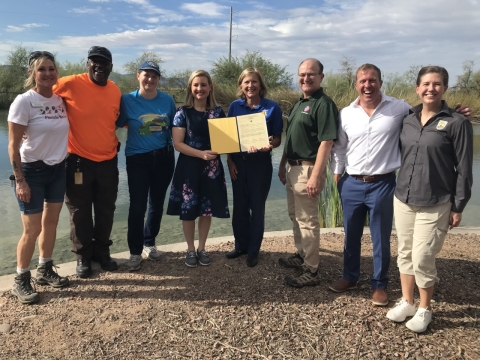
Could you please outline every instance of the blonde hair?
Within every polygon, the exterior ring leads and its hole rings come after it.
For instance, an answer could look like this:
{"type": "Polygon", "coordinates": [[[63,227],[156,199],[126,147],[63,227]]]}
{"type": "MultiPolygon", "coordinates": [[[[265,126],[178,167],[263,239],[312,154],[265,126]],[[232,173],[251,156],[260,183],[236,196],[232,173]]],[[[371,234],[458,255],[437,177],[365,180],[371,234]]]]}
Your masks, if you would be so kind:
{"type": "Polygon", "coordinates": [[[259,69],[255,68],[245,68],[247,69],[243,70],[238,79],[237,84],[239,88],[237,93],[236,96],[240,98],[245,99],[245,93],[244,95],[242,88],[241,90],[241,85],[244,79],[247,75],[254,74],[256,75],[260,84],[260,89],[259,94],[261,98],[265,97],[268,91],[268,90],[263,77],[259,69]]]}
{"type": "Polygon", "coordinates": [[[40,56],[31,62],[28,69],[29,73],[29,75],[25,81],[24,84],[24,88],[31,89],[29,88],[33,88],[36,86],[35,79],[36,72],[41,63],[45,60],[49,60],[52,61],[52,62],[58,77],[58,70],[54,59],[51,58],[46,56],[40,56]]]}
{"type": "Polygon", "coordinates": [[[195,70],[190,76],[188,82],[185,103],[185,107],[194,107],[194,99],[191,88],[193,81],[196,77],[206,77],[208,81],[210,88],[210,92],[207,98],[206,107],[208,110],[213,109],[217,106],[217,104],[214,93],[214,88],[212,80],[210,75],[207,71],[201,70],[195,70]]]}

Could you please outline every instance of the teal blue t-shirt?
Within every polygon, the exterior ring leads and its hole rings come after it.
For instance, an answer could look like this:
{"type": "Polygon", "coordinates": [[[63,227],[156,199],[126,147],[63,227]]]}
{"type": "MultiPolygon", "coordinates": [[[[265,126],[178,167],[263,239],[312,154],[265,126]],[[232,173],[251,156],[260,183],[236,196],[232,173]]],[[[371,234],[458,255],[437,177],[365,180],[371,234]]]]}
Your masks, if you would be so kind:
{"type": "Polygon", "coordinates": [[[162,148],[168,144],[172,144],[171,131],[171,124],[176,110],[173,98],[167,94],[157,90],[157,96],[152,99],[145,99],[140,94],[138,89],[128,94],[122,95],[120,111],[120,115],[116,123],[116,127],[121,127],[128,126],[127,140],[125,150],[125,155],[128,156],[148,152],[162,148]]]}

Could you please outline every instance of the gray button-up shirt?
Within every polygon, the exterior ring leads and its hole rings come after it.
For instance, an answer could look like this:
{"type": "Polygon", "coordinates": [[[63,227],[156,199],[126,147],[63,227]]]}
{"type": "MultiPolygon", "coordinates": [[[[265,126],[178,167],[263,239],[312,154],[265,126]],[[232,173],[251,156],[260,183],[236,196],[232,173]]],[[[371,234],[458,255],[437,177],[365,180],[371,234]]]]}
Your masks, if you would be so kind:
{"type": "Polygon", "coordinates": [[[398,175],[395,196],[403,203],[419,206],[428,206],[439,205],[451,201],[452,205],[451,211],[461,213],[464,209],[471,196],[473,156],[473,129],[470,121],[450,108],[442,101],[443,105],[442,110],[434,116],[422,127],[420,120],[420,115],[423,105],[421,104],[411,110],[410,114],[405,118],[400,138],[401,146],[401,165],[398,175]]]}

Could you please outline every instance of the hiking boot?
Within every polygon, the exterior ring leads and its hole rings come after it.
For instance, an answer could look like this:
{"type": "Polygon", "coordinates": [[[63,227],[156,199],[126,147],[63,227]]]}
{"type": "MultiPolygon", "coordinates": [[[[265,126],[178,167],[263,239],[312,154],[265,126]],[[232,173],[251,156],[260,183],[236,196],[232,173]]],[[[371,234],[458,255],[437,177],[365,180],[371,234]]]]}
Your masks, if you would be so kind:
{"type": "Polygon", "coordinates": [[[406,327],[411,330],[415,332],[420,333],[426,331],[427,328],[432,319],[432,311],[424,308],[418,308],[418,309],[413,317],[406,323],[406,327]]]}
{"type": "Polygon", "coordinates": [[[314,286],[319,285],[320,281],[320,278],[318,274],[318,269],[317,271],[313,273],[309,270],[304,268],[303,272],[302,272],[295,276],[286,276],[284,281],[286,285],[291,286],[297,288],[301,288],[305,286],[314,286]]]}
{"type": "Polygon", "coordinates": [[[143,253],[148,259],[156,261],[160,260],[161,255],[155,245],[151,246],[144,246],[143,249],[143,253]]]}
{"type": "Polygon", "coordinates": [[[407,317],[414,316],[416,312],[416,310],[415,306],[410,304],[403,297],[401,300],[396,303],[394,307],[387,312],[386,317],[391,320],[397,322],[403,322],[406,318],[407,317]]]}
{"type": "Polygon", "coordinates": [[[140,270],[142,260],[143,260],[141,255],[133,255],[131,254],[129,259],[126,263],[127,269],[130,271],[135,271],[140,270]]]}
{"type": "Polygon", "coordinates": [[[349,281],[343,278],[339,280],[338,280],[330,285],[329,288],[331,290],[338,293],[344,292],[348,290],[356,289],[357,288],[357,284],[349,281]]]}
{"type": "Polygon", "coordinates": [[[53,259],[43,264],[39,264],[37,267],[36,276],[34,280],[36,284],[43,285],[49,285],[55,288],[59,288],[64,287],[69,285],[69,281],[68,277],[62,277],[54,270],[57,268],[53,263],[53,259]]]}
{"type": "Polygon", "coordinates": [[[200,265],[207,266],[211,264],[211,260],[207,252],[204,250],[198,251],[197,249],[197,253],[198,263],[199,261],[200,265]]]}
{"type": "Polygon", "coordinates": [[[87,278],[91,276],[92,272],[90,259],[79,258],[81,259],[77,259],[76,273],[79,278],[87,278]]]}
{"type": "Polygon", "coordinates": [[[303,258],[297,253],[294,254],[294,255],[287,258],[280,258],[279,260],[279,264],[281,267],[288,268],[293,268],[301,270],[303,270],[303,266],[304,262],[303,258]]]}
{"type": "Polygon", "coordinates": [[[194,251],[188,251],[186,256],[185,263],[188,267],[197,267],[197,261],[198,261],[196,252],[194,251]]]}
{"type": "Polygon", "coordinates": [[[29,270],[28,272],[18,275],[14,279],[14,283],[13,287],[11,291],[12,295],[16,296],[21,303],[26,304],[31,304],[35,303],[39,301],[39,295],[34,288],[31,283],[32,279],[31,278],[31,273],[29,270]]]}

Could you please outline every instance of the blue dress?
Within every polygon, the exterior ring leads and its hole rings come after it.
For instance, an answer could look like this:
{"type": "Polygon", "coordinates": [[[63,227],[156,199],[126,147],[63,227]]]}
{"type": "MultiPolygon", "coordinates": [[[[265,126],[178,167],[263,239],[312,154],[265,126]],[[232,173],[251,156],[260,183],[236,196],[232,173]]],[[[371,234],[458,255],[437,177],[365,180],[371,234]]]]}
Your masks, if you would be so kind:
{"type": "MultiPolygon", "coordinates": [[[[225,176],[223,166],[219,156],[213,160],[205,160],[180,153],[173,178],[167,211],[167,215],[179,215],[181,220],[194,220],[200,216],[210,216],[220,218],[230,218],[228,206],[225,176]]],[[[226,117],[224,112],[219,106],[214,109],[202,113],[193,108],[180,107],[175,115],[172,126],[186,128],[184,143],[198,150],[211,150],[207,119],[226,117]]]]}

